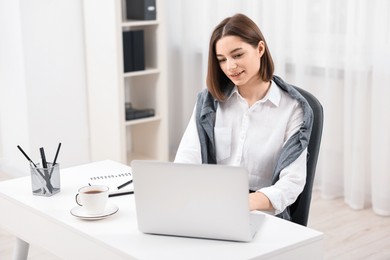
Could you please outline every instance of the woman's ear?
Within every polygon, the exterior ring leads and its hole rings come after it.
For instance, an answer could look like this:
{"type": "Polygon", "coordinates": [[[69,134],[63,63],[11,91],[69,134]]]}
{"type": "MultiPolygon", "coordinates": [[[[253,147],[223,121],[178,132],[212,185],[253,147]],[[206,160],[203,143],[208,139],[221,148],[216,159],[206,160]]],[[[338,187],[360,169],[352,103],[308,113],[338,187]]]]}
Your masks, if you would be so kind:
{"type": "Polygon", "coordinates": [[[265,50],[265,43],[263,41],[259,41],[258,46],[257,48],[260,55],[260,57],[264,54],[265,50]]]}

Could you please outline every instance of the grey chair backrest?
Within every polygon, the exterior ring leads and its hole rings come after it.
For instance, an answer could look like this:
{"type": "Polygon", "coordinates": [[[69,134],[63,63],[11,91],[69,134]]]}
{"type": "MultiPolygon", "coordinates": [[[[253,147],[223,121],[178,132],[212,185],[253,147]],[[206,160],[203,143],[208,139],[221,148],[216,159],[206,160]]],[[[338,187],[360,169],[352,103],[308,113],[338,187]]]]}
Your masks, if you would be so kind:
{"type": "Polygon", "coordinates": [[[304,189],[297,199],[290,207],[291,221],[298,224],[302,225],[307,226],[308,219],[312,194],[312,191],[316,168],[320,147],[322,135],[323,125],[323,108],[322,106],[316,97],[307,91],[299,88],[295,87],[308,102],[312,109],[314,117],[312,130],[310,140],[309,139],[308,152],[309,156],[307,162],[307,172],[306,183],[304,189]]]}

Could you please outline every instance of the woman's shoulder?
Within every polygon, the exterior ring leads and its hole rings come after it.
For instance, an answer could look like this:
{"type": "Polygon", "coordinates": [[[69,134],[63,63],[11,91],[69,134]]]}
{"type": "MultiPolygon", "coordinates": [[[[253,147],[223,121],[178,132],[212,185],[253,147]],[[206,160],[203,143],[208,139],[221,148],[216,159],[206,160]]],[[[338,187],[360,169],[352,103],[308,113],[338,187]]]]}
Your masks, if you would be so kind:
{"type": "Polygon", "coordinates": [[[209,99],[211,95],[207,88],[206,88],[202,89],[202,90],[198,92],[197,97],[197,103],[202,104],[208,99],[209,99]]]}
{"type": "Polygon", "coordinates": [[[275,75],[273,76],[273,80],[276,84],[281,90],[282,94],[290,99],[296,100],[298,103],[307,102],[305,98],[301,95],[296,86],[293,85],[284,81],[283,79],[275,75]]]}
{"type": "Polygon", "coordinates": [[[283,95],[293,103],[294,103],[298,106],[300,106],[303,110],[305,119],[306,118],[312,118],[312,110],[308,102],[304,96],[300,93],[296,86],[287,83],[277,76],[273,76],[273,81],[278,85],[280,89],[282,89],[284,93],[283,95]]]}
{"type": "Polygon", "coordinates": [[[209,89],[205,88],[198,93],[197,98],[196,105],[198,113],[199,114],[201,115],[209,113],[211,111],[216,111],[217,107],[217,102],[208,90],[209,89]]]}

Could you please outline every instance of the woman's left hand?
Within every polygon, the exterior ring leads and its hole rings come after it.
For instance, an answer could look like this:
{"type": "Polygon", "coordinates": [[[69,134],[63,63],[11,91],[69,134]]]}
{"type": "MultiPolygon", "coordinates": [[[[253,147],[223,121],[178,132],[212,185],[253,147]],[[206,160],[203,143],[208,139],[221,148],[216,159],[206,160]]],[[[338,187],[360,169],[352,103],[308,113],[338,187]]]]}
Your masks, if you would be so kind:
{"type": "Polygon", "coordinates": [[[261,192],[254,192],[249,194],[249,205],[250,211],[255,210],[260,210],[269,211],[273,210],[273,207],[270,201],[266,195],[261,192]]]}

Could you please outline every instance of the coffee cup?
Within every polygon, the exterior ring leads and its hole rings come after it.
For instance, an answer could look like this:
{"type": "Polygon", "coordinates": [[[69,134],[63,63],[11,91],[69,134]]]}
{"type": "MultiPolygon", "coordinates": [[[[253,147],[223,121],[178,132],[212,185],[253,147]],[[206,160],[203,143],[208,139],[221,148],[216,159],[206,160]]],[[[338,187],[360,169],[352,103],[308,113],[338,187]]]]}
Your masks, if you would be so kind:
{"type": "Polygon", "coordinates": [[[94,185],[90,186],[85,186],[79,189],[75,197],[76,203],[80,206],[82,206],[86,213],[92,215],[98,215],[103,213],[106,207],[108,199],[108,195],[109,187],[102,185],[94,185]]]}

